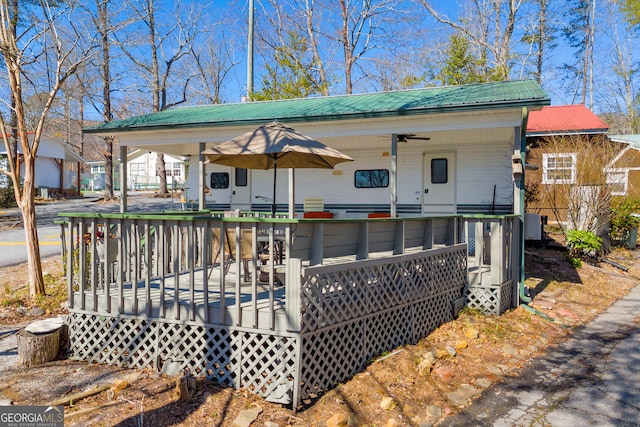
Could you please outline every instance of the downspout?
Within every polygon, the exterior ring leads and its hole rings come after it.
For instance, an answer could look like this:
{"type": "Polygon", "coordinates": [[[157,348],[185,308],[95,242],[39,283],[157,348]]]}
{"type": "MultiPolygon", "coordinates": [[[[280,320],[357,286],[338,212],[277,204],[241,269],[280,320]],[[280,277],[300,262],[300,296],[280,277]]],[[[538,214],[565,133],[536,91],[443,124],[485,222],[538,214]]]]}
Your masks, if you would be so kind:
{"type": "Polygon", "coordinates": [[[519,183],[520,197],[519,204],[520,202],[520,269],[519,292],[519,298],[522,303],[522,307],[528,311],[540,316],[546,320],[552,321],[555,319],[528,305],[533,300],[525,294],[525,243],[524,232],[525,210],[525,183],[526,133],[528,118],[528,108],[522,107],[522,122],[520,140],[520,155],[522,167],[522,172],[519,183]]]}
{"type": "Polygon", "coordinates": [[[391,218],[395,218],[397,215],[397,145],[398,139],[397,134],[392,134],[391,147],[391,165],[390,184],[391,190],[390,199],[390,214],[391,218]]]}
{"type": "Polygon", "coordinates": [[[528,118],[528,109],[524,106],[522,109],[522,120],[520,140],[520,155],[522,167],[522,173],[520,176],[519,188],[520,194],[519,200],[520,218],[520,269],[519,292],[519,299],[526,304],[531,302],[531,298],[526,295],[524,291],[525,273],[525,244],[524,233],[525,211],[525,173],[526,143],[526,133],[528,118]]]}

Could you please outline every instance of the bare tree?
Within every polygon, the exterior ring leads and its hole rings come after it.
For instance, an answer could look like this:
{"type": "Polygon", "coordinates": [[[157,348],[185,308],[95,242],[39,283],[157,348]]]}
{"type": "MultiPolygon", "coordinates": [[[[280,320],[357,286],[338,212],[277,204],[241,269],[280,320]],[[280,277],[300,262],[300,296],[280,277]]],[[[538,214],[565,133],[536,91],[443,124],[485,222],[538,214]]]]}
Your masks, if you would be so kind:
{"type": "Polygon", "coordinates": [[[337,0],[340,19],[340,26],[335,33],[335,39],[341,47],[343,52],[343,59],[345,86],[345,93],[349,94],[353,93],[354,77],[354,68],[359,61],[364,61],[372,51],[383,48],[384,44],[377,42],[385,40],[381,37],[385,32],[382,24],[388,19],[395,16],[401,8],[398,0],[371,0],[356,4],[346,0],[337,0]]]}
{"type": "Polygon", "coordinates": [[[76,30],[69,10],[63,8],[53,9],[47,1],[42,1],[36,12],[23,21],[28,23],[22,34],[18,34],[16,27],[19,19],[14,15],[17,11],[8,0],[0,0],[0,52],[5,64],[13,103],[7,105],[16,116],[15,130],[22,155],[18,157],[12,146],[6,132],[8,125],[0,113],[0,132],[9,155],[7,159],[8,165],[7,170],[0,170],[0,173],[7,175],[13,183],[15,197],[23,219],[27,248],[30,295],[34,296],[46,293],[42,272],[35,209],[35,162],[46,119],[59,91],[64,83],[87,57],[91,48],[80,55],[71,55],[78,46],[79,34],[76,30]],[[40,81],[47,90],[39,116],[33,130],[28,127],[25,115],[25,91],[28,86],[37,85],[31,88],[35,93],[41,93],[43,87],[36,87],[40,81]],[[44,81],[38,76],[29,74],[43,62],[51,66],[47,71],[44,81]],[[63,35],[58,24],[63,18],[71,18],[66,21],[68,31],[63,35]],[[36,58],[45,58],[49,60],[36,62],[36,58]],[[20,158],[20,164],[14,160],[20,158]],[[21,165],[25,173],[21,174],[21,165]]]}
{"type": "Polygon", "coordinates": [[[226,36],[226,32],[223,31],[219,34],[212,34],[206,39],[204,43],[199,43],[191,46],[191,56],[194,60],[196,68],[196,75],[195,80],[200,83],[191,88],[195,93],[196,97],[202,97],[207,103],[216,104],[223,102],[221,93],[224,83],[229,77],[231,72],[241,61],[241,57],[236,57],[233,48],[234,42],[226,36]]]}
{"type": "Polygon", "coordinates": [[[475,45],[479,52],[478,57],[482,60],[486,60],[489,65],[485,73],[494,75],[490,80],[502,80],[507,79],[512,66],[513,41],[517,17],[523,2],[522,0],[467,0],[466,5],[466,18],[459,20],[454,20],[439,12],[431,5],[432,1],[426,0],[418,0],[437,21],[450,27],[466,37],[475,45]]]}
{"type": "Polygon", "coordinates": [[[637,42],[637,35],[633,32],[627,31],[626,24],[621,28],[617,17],[621,3],[617,0],[610,0],[604,4],[606,17],[601,39],[607,39],[613,48],[605,50],[609,53],[605,58],[609,60],[604,64],[600,64],[606,72],[601,72],[600,95],[597,103],[607,111],[606,120],[610,127],[610,133],[616,133],[632,134],[640,132],[640,120],[637,113],[640,108],[640,100],[637,95],[639,65],[634,57],[634,46],[637,42]]]}
{"type": "MultiPolygon", "coordinates": [[[[203,9],[192,9],[185,20],[181,14],[182,3],[173,4],[176,11],[175,18],[168,28],[163,28],[156,20],[157,13],[155,0],[133,1],[128,2],[137,21],[143,24],[146,42],[138,44],[128,45],[124,43],[119,43],[127,57],[142,71],[143,77],[148,83],[152,94],[151,107],[154,112],[161,111],[186,102],[188,89],[191,76],[182,79],[182,89],[177,93],[172,93],[177,99],[169,100],[172,81],[177,81],[174,76],[178,62],[190,54],[196,37],[199,33],[199,26],[203,9]]],[[[163,196],[168,194],[165,162],[163,153],[157,153],[156,172],[159,177],[159,188],[158,193],[163,196]]]]}
{"type": "Polygon", "coordinates": [[[314,76],[314,86],[320,89],[322,95],[329,95],[331,88],[335,88],[340,79],[345,86],[339,92],[349,94],[354,92],[354,85],[383,82],[385,77],[374,74],[380,69],[375,59],[384,52],[395,49],[395,54],[399,54],[401,49],[396,43],[402,33],[404,23],[410,20],[411,15],[405,3],[398,0],[370,0],[362,2],[355,2],[347,0],[305,0],[304,4],[295,1],[287,2],[271,0],[269,10],[261,14],[268,25],[259,26],[261,39],[268,50],[264,54],[268,62],[290,44],[292,33],[294,38],[305,37],[307,45],[308,64],[313,64],[308,74],[314,76]]]}
{"type": "Polygon", "coordinates": [[[305,0],[305,20],[307,37],[308,37],[309,44],[313,52],[313,62],[317,68],[317,73],[320,79],[318,83],[318,87],[323,87],[323,96],[329,96],[329,81],[323,60],[320,52],[320,48],[315,20],[315,0],[305,0]]]}
{"type": "Polygon", "coordinates": [[[269,4],[270,10],[264,9],[260,16],[258,36],[262,46],[262,52],[267,72],[262,78],[262,90],[248,95],[252,98],[263,99],[289,98],[314,94],[329,95],[329,85],[323,60],[321,56],[318,35],[315,28],[314,8],[316,3],[312,0],[306,0],[304,9],[296,2],[270,0],[269,4]],[[288,90],[281,90],[286,86],[288,90]]]}

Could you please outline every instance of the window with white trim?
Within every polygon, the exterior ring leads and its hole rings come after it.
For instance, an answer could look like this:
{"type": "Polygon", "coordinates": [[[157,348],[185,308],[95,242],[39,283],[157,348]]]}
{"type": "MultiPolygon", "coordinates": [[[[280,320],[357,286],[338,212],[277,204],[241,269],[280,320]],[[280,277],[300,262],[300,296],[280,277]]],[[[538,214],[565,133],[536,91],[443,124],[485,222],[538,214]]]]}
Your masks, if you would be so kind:
{"type": "MultiPolygon", "coordinates": [[[[8,188],[9,186],[9,180],[7,176],[3,174],[0,174],[0,188],[8,188]]],[[[0,169],[7,170],[8,170],[8,165],[7,160],[9,160],[5,157],[6,158],[0,158],[0,169]]]]}
{"type": "Polygon", "coordinates": [[[146,176],[147,172],[146,169],[146,165],[143,163],[133,163],[133,162],[129,164],[129,172],[130,176],[146,176]]]}
{"type": "Polygon", "coordinates": [[[576,153],[543,153],[543,175],[542,184],[574,184],[576,181],[576,165],[577,157],[576,153]]]}
{"type": "Polygon", "coordinates": [[[166,176],[181,178],[182,175],[181,162],[167,162],[165,166],[166,176]]]}
{"type": "Polygon", "coordinates": [[[606,171],[606,182],[610,187],[611,191],[611,195],[618,195],[623,196],[627,194],[628,186],[628,173],[624,171],[606,171]]]}
{"type": "Polygon", "coordinates": [[[105,172],[105,165],[91,165],[91,173],[94,174],[104,174],[105,172]]]}

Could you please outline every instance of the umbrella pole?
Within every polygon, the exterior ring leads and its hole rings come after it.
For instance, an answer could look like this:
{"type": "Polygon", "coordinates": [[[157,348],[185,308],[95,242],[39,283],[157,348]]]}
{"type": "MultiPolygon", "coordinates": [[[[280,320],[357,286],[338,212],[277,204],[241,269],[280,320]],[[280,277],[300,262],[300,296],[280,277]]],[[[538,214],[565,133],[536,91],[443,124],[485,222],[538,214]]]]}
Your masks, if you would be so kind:
{"type": "Polygon", "coordinates": [[[272,215],[272,218],[275,218],[276,208],[276,190],[277,170],[277,155],[274,159],[274,171],[273,188],[273,192],[272,207],[271,211],[272,215]]]}

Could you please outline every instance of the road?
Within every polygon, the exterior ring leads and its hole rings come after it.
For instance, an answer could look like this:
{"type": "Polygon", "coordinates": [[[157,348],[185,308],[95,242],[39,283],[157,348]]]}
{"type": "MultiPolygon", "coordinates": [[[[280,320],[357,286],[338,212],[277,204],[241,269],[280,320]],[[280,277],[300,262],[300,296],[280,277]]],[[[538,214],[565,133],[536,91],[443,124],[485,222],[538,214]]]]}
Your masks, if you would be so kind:
{"type": "MultiPolygon", "coordinates": [[[[60,237],[60,227],[54,224],[55,220],[59,218],[59,213],[70,212],[99,212],[103,213],[119,211],[119,203],[98,203],[100,196],[93,196],[80,199],[72,199],[61,201],[53,201],[36,206],[36,210],[41,258],[61,254],[60,237]]],[[[27,262],[27,257],[24,228],[16,227],[0,229],[0,268],[27,262]]],[[[150,197],[149,193],[135,193],[129,195],[128,206],[130,212],[158,212],[168,209],[177,209],[176,200],[150,197]]],[[[0,209],[0,217],[6,221],[16,223],[21,221],[19,209],[0,209]]]]}

